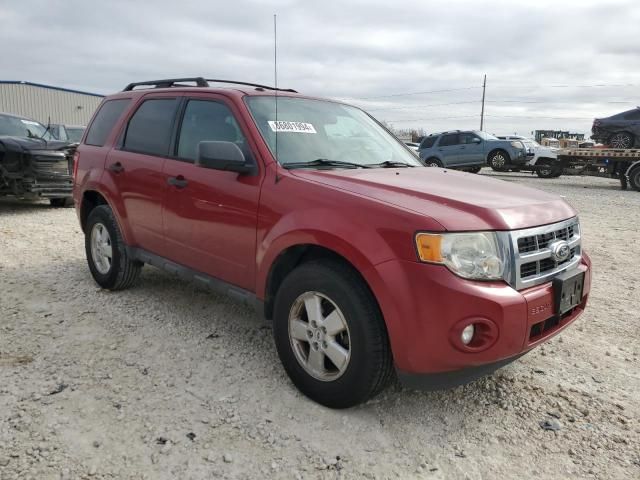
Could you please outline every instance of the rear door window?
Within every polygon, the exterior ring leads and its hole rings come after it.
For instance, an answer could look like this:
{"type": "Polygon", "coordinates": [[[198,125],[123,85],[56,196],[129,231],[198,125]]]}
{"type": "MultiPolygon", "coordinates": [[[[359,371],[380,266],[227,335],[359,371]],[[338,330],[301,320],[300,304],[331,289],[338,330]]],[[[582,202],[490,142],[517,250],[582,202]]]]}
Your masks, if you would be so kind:
{"type": "Polygon", "coordinates": [[[115,99],[104,102],[100,108],[90,126],[85,140],[85,144],[96,146],[103,146],[109,134],[129,103],[131,99],[115,99]]]}
{"type": "Polygon", "coordinates": [[[459,134],[446,134],[448,135],[443,135],[439,143],[439,146],[450,146],[459,144],[459,134]]]}
{"type": "Polygon", "coordinates": [[[176,111],[179,102],[177,98],[152,98],[144,101],[136,111],[129,121],[123,143],[123,150],[157,156],[168,156],[176,111]]]}

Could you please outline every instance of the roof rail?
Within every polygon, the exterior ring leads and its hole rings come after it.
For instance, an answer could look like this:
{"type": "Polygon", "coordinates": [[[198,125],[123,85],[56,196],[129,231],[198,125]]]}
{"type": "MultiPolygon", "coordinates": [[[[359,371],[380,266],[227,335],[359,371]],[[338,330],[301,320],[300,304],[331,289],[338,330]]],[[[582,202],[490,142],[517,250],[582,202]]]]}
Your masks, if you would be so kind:
{"type": "Polygon", "coordinates": [[[139,82],[129,83],[122,91],[131,91],[140,86],[147,86],[155,88],[186,87],[190,85],[183,85],[179,82],[194,82],[196,87],[210,87],[209,83],[225,83],[229,84],[251,86],[262,89],[273,90],[297,93],[297,91],[290,89],[282,89],[264,85],[246,82],[216,79],[206,79],[202,77],[194,77],[190,78],[184,78],[168,79],[139,82]]]}

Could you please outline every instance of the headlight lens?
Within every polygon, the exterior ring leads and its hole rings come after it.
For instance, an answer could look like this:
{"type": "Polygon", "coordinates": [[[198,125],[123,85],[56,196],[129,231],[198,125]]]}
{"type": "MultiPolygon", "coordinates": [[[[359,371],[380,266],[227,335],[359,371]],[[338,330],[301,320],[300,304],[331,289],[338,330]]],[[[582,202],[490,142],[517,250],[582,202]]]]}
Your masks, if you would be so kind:
{"type": "Polygon", "coordinates": [[[421,233],[416,234],[416,242],[418,254],[421,261],[432,263],[439,263],[445,265],[454,273],[466,279],[491,280],[503,279],[505,264],[498,241],[497,235],[493,232],[474,232],[472,233],[445,233],[441,234],[421,233]]]}
{"type": "Polygon", "coordinates": [[[511,141],[510,143],[512,147],[517,148],[522,148],[525,146],[521,143],[523,142],[515,141],[511,141]]]}

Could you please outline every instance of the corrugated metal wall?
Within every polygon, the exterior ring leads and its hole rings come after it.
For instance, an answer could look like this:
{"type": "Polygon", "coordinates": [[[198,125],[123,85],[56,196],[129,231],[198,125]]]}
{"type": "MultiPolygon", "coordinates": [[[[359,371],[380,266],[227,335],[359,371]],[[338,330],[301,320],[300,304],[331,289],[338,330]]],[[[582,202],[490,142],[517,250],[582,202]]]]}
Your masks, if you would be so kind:
{"type": "Polygon", "coordinates": [[[36,120],[46,125],[49,118],[52,123],[58,123],[70,125],[87,125],[95,110],[102,100],[102,97],[53,89],[25,84],[0,83],[0,112],[16,114],[36,120]]]}

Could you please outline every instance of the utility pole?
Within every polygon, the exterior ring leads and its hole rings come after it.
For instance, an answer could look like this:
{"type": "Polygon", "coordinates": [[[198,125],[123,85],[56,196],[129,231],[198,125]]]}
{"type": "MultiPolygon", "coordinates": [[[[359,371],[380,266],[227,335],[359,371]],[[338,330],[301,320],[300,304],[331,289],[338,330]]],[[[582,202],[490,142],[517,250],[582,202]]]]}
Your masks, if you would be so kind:
{"type": "Polygon", "coordinates": [[[486,82],[486,75],[485,73],[483,83],[482,104],[481,112],[480,131],[484,130],[483,129],[484,121],[484,112],[485,102],[486,82]]]}

